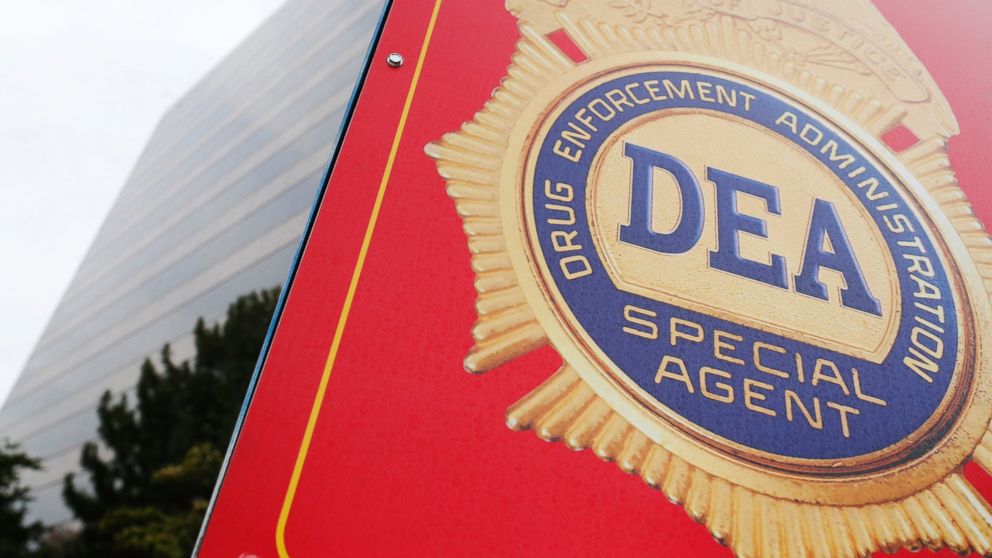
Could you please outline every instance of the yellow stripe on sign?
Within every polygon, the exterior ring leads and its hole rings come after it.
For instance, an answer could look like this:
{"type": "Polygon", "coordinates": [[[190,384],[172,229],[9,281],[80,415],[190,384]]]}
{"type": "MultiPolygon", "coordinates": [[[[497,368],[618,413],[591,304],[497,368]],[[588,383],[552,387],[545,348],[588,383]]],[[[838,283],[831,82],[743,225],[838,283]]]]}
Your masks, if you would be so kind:
{"type": "Polygon", "coordinates": [[[280,558],[289,558],[285,540],[285,533],[288,520],[317,421],[322,407],[328,384],[364,265],[398,150],[403,134],[428,48],[435,26],[442,0],[436,0],[397,128],[358,256],[335,331],[332,342],[294,467],[276,528],[276,545],[280,558]]]}

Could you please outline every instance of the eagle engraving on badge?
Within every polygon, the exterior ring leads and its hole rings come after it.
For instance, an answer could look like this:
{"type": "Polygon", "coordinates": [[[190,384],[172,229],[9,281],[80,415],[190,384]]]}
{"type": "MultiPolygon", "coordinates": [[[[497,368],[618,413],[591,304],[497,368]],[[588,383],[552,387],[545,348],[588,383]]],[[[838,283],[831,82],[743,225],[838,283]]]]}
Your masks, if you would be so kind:
{"type": "Polygon", "coordinates": [[[879,550],[943,548],[992,556],[992,510],[961,472],[971,459],[992,472],[992,356],[987,340],[992,311],[986,284],[992,284],[992,244],[957,183],[945,149],[958,124],[933,81],[891,27],[867,1],[844,0],[826,11],[809,2],[715,0],[631,2],[509,0],[507,9],[520,20],[520,38],[506,75],[485,107],[460,129],[427,146],[468,234],[479,316],[465,369],[478,374],[549,343],[563,357],[561,369],[507,411],[507,426],[593,453],[660,490],[739,556],[863,556],[879,550]],[[882,136],[901,125],[919,140],[899,152],[885,144],[882,136]],[[561,29],[583,56],[571,58],[548,35],[561,29]],[[859,14],[858,22],[841,21],[839,14],[859,14]]]}

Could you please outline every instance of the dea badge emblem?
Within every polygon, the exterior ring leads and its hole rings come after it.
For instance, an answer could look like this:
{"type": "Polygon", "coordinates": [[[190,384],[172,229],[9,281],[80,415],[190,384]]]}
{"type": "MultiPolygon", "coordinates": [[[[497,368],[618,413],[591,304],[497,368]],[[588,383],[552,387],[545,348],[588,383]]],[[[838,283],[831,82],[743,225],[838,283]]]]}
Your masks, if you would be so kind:
{"type": "Polygon", "coordinates": [[[803,2],[700,0],[586,2],[510,0],[522,35],[507,76],[475,119],[429,147],[468,234],[478,293],[475,345],[464,366],[479,373],[548,343],[563,356],[562,369],[507,411],[507,425],[595,453],[664,492],[740,556],[861,556],[880,549],[943,547],[992,555],[992,512],[960,472],[970,458],[992,468],[990,304],[984,281],[992,279],[992,244],[957,186],[945,154],[946,139],[957,131],[953,117],[925,71],[870,4],[850,0],[824,12],[803,2]],[[900,153],[886,146],[881,135],[901,124],[923,139],[900,153]],[[565,55],[547,35],[559,29],[586,55],[580,62],[565,55]]]}

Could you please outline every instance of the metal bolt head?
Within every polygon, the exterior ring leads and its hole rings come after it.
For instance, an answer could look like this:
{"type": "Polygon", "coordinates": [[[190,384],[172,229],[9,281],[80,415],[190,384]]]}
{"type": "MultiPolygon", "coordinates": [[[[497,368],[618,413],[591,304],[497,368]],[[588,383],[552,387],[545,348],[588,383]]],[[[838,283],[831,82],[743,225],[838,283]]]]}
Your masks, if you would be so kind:
{"type": "Polygon", "coordinates": [[[395,68],[402,66],[404,63],[404,58],[400,53],[393,53],[389,54],[386,60],[388,65],[395,68]]]}

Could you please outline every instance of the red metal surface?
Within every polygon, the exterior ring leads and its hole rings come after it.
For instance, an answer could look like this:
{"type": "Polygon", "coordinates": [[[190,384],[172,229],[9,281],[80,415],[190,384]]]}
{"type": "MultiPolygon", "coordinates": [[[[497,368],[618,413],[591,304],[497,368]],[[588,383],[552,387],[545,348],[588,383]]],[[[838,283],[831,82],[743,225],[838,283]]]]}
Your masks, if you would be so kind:
{"type": "MultiPolygon", "coordinates": [[[[516,36],[515,22],[499,0],[444,0],[431,41],[333,370],[285,528],[286,552],[295,557],[343,555],[526,556],[626,555],[633,556],[725,556],[729,553],[665,497],[586,452],[577,456],[560,444],[546,444],[531,434],[513,433],[503,425],[503,410],[554,371],[560,358],[547,348],[479,377],[463,373],[461,361],[470,346],[474,296],[468,253],[459,221],[423,146],[471,117],[486,101],[506,69],[516,36]]],[[[277,556],[277,525],[314,399],[435,1],[397,0],[390,14],[306,249],[201,548],[200,557],[277,556]],[[384,64],[388,52],[403,52],[408,62],[397,70],[384,64]]],[[[950,101],[963,131],[950,145],[954,166],[981,219],[992,223],[992,196],[986,183],[992,139],[992,72],[990,67],[992,3],[980,1],[879,0],[879,7],[926,65],[950,101]]],[[[967,473],[986,496],[992,496],[992,483],[977,468],[967,473]]]]}

